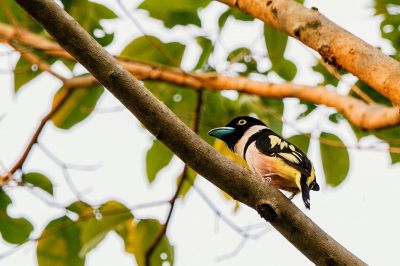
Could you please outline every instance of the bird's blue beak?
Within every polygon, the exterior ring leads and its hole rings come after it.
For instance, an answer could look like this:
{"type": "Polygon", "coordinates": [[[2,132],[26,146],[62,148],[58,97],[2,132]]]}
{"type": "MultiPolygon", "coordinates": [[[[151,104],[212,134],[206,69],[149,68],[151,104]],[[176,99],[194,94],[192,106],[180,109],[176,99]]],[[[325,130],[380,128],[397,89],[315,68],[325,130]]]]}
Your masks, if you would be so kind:
{"type": "Polygon", "coordinates": [[[215,128],[209,131],[208,134],[213,137],[221,139],[225,135],[233,133],[235,130],[235,128],[231,127],[218,127],[220,128],[215,128]]]}

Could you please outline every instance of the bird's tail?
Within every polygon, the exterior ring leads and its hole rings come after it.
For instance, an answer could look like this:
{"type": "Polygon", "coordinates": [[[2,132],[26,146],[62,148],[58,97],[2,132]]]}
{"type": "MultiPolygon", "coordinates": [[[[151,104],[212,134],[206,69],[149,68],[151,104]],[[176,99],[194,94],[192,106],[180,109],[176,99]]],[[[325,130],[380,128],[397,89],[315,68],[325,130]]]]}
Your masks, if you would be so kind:
{"type": "Polygon", "coordinates": [[[307,184],[307,177],[303,175],[302,175],[300,179],[301,190],[302,196],[303,201],[307,209],[310,209],[310,189],[308,185],[307,184]]]}

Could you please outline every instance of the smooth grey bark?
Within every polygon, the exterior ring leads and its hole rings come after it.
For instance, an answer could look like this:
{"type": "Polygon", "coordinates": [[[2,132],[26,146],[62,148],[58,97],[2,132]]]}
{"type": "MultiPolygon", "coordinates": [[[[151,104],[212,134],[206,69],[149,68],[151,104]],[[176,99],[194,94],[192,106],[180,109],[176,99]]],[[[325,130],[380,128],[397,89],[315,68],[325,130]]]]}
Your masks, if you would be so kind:
{"type": "MultiPolygon", "coordinates": [[[[280,192],[276,188],[254,175],[244,168],[230,161],[197,136],[194,132],[181,121],[161,102],[157,99],[107,52],[71,17],[52,0],[15,0],[54,37],[62,47],[72,55],[84,66],[137,117],[150,132],[159,139],[187,164],[208,180],[235,198],[258,211],[261,216],[268,221],[284,236],[305,255],[317,265],[366,265],[362,261],[338,243],[315,224],[306,216],[280,192]]],[[[260,260],[266,260],[263,254],[260,254],[260,260]]]]}

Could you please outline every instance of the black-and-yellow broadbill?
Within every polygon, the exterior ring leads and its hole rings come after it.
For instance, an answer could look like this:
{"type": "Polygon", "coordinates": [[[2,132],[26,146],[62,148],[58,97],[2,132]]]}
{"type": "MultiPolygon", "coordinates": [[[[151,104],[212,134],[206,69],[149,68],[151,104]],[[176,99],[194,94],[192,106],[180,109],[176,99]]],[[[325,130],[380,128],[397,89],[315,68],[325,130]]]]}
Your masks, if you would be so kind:
{"type": "Polygon", "coordinates": [[[294,145],[283,138],[273,131],[261,121],[255,118],[247,116],[241,116],[234,119],[225,126],[210,130],[208,134],[225,142],[230,149],[236,154],[244,159],[254,173],[265,178],[272,177],[278,177],[290,182],[301,191],[304,204],[309,210],[310,206],[310,190],[319,191],[319,186],[316,181],[315,171],[312,163],[304,152],[294,145]]]}

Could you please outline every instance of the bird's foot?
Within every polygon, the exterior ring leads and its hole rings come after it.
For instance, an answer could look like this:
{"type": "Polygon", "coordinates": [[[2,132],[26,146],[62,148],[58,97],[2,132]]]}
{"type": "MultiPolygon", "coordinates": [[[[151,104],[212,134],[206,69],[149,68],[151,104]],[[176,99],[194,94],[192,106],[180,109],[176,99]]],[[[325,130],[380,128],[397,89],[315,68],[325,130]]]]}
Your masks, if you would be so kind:
{"type": "Polygon", "coordinates": [[[299,192],[294,192],[287,198],[290,200],[292,200],[298,193],[299,192]]]}

